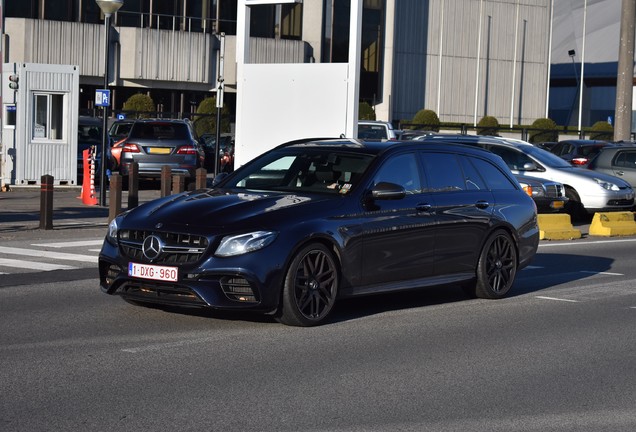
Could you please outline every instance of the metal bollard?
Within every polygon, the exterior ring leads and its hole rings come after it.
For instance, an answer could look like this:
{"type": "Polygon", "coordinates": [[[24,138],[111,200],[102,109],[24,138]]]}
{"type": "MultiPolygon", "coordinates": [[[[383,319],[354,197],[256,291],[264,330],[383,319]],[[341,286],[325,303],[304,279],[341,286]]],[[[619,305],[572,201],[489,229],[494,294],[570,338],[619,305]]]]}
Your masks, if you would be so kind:
{"type": "Polygon", "coordinates": [[[121,213],[122,191],[122,177],[117,173],[111,175],[110,181],[109,208],[109,215],[108,222],[112,221],[117,215],[121,213]]]}
{"type": "Polygon", "coordinates": [[[128,188],[128,209],[129,209],[139,206],[139,166],[137,162],[132,162],[129,167],[128,188]]]}
{"type": "Polygon", "coordinates": [[[177,194],[185,191],[185,176],[180,174],[178,174],[173,176],[173,185],[172,192],[173,194],[177,194]]]}
{"type": "Polygon", "coordinates": [[[203,189],[207,187],[207,172],[205,168],[199,168],[196,170],[195,179],[195,185],[196,189],[203,189]]]}
{"type": "Polygon", "coordinates": [[[164,165],[161,171],[161,197],[165,197],[170,195],[171,189],[171,184],[172,178],[171,171],[171,167],[164,165]]]}
{"type": "Polygon", "coordinates": [[[54,181],[54,177],[50,175],[43,175],[41,179],[40,214],[40,229],[49,230],[53,229],[53,203],[54,181]]]}

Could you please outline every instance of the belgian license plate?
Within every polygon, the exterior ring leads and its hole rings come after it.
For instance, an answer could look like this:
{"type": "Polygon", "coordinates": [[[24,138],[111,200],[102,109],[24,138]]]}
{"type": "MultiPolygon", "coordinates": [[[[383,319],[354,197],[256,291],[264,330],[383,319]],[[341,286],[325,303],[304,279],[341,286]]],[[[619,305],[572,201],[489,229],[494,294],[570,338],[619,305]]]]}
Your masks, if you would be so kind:
{"type": "Polygon", "coordinates": [[[132,277],[146,279],[176,282],[178,277],[178,267],[163,266],[151,265],[129,262],[128,275],[132,277]]]}
{"type": "Polygon", "coordinates": [[[172,150],[171,148],[159,147],[149,147],[147,151],[150,154],[170,154],[172,150]]]}

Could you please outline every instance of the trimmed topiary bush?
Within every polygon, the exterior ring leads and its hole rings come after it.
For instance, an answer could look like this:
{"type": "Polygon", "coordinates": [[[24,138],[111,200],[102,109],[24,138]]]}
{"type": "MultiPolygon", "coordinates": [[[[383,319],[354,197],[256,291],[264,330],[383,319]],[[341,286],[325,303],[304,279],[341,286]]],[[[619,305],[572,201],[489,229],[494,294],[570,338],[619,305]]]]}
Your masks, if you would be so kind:
{"type": "Polygon", "coordinates": [[[412,126],[411,129],[421,129],[430,130],[435,132],[439,132],[440,121],[438,115],[432,110],[426,109],[422,109],[416,113],[411,122],[418,126],[412,126]]]}
{"type": "MultiPolygon", "coordinates": [[[[194,119],[194,125],[196,133],[200,136],[206,133],[216,133],[216,114],[217,110],[216,105],[216,97],[208,97],[203,99],[197,108],[196,114],[198,114],[194,119]]],[[[229,109],[226,104],[221,111],[221,132],[231,132],[229,114],[229,109]]]]}
{"type": "Polygon", "coordinates": [[[590,139],[595,140],[604,140],[609,141],[613,139],[614,131],[613,126],[606,121],[598,121],[592,126],[590,134],[590,139]]]}
{"type": "Polygon", "coordinates": [[[151,97],[145,94],[139,93],[130,97],[123,105],[123,111],[132,112],[133,114],[127,116],[130,118],[147,118],[151,117],[151,113],[155,112],[155,106],[154,102],[151,97]]]}
{"type": "Polygon", "coordinates": [[[361,102],[359,105],[359,109],[358,118],[360,120],[376,120],[376,117],[375,112],[373,108],[369,103],[365,102],[361,102]]]}
{"type": "Polygon", "coordinates": [[[535,144],[547,142],[558,142],[558,135],[557,126],[555,122],[551,119],[547,118],[541,118],[535,120],[530,128],[538,130],[532,130],[529,135],[529,142],[535,144]]]}
{"type": "Polygon", "coordinates": [[[495,117],[491,116],[484,116],[477,124],[477,135],[494,136],[498,136],[498,131],[500,126],[498,121],[495,117]]]}

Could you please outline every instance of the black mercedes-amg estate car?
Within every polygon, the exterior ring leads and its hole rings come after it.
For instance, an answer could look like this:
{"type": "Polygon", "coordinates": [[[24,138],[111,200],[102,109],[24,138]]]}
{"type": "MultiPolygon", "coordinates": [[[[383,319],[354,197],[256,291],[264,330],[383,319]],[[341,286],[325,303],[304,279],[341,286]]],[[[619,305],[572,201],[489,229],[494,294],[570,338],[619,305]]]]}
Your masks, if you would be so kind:
{"type": "Polygon", "coordinates": [[[505,296],[512,287],[517,271],[528,264],[536,253],[539,239],[535,205],[499,157],[485,150],[461,145],[408,142],[365,142],[342,139],[287,143],[260,156],[220,180],[211,188],[161,198],[121,214],[111,222],[99,258],[100,286],[106,293],[120,295],[131,303],[210,308],[222,310],[251,310],[274,315],[281,323],[308,327],[325,321],[338,298],[399,291],[452,283],[479,297],[495,299],[505,296]]]}

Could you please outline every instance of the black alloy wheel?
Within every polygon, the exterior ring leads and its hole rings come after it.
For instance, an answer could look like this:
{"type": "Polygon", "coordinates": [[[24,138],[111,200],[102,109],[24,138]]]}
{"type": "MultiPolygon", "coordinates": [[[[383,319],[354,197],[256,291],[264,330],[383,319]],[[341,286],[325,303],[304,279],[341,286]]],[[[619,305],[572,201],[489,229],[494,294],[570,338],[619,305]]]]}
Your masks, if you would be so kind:
{"type": "Polygon", "coordinates": [[[477,269],[477,283],[475,289],[475,293],[477,297],[489,299],[496,299],[504,297],[512,287],[516,274],[518,263],[516,247],[509,234],[504,231],[496,231],[487,241],[481,253],[477,269]]]}
{"type": "Polygon", "coordinates": [[[317,243],[306,246],[298,252],[288,268],[283,289],[282,308],[279,318],[280,323],[296,326],[313,326],[318,324],[326,318],[332,309],[337,296],[339,281],[339,275],[337,263],[329,249],[323,245],[317,243]]]}

